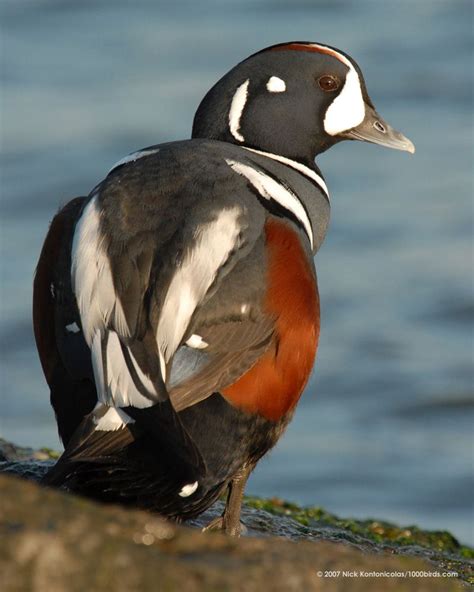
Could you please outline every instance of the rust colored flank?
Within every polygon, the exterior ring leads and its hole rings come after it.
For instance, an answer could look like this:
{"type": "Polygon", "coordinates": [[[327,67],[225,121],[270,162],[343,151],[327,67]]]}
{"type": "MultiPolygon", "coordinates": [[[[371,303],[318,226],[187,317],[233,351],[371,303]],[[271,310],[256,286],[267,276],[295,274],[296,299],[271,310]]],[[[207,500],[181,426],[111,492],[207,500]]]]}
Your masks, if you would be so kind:
{"type": "Polygon", "coordinates": [[[223,396],[236,407],[248,412],[256,413],[275,422],[292,410],[298,401],[310,375],[316,353],[319,336],[319,298],[316,279],[296,232],[285,222],[273,220],[266,223],[265,228],[268,253],[268,286],[265,299],[266,310],[276,318],[276,334],[274,342],[257,363],[236,382],[222,391],[223,396]]]}

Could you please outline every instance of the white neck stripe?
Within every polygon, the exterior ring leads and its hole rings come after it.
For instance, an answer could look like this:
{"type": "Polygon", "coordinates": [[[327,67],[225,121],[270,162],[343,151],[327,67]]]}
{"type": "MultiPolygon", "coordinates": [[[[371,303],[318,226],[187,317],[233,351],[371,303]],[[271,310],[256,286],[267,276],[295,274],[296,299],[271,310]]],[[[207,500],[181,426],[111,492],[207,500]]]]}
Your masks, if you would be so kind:
{"type": "Polygon", "coordinates": [[[240,131],[240,121],[247,99],[248,93],[249,79],[248,79],[238,87],[232,99],[232,100],[229,112],[229,128],[232,135],[237,141],[243,142],[244,138],[240,131]]]}
{"type": "Polygon", "coordinates": [[[323,178],[314,171],[301,163],[280,155],[274,154],[243,146],[241,147],[247,150],[262,155],[287,165],[297,170],[306,176],[311,178],[323,191],[328,199],[329,201],[329,193],[328,188],[323,178]]]}
{"type": "Polygon", "coordinates": [[[290,190],[257,168],[230,159],[226,159],[227,164],[238,174],[246,178],[253,186],[258,191],[261,196],[268,200],[273,200],[279,204],[285,209],[290,212],[301,222],[310,241],[311,249],[313,249],[313,234],[311,224],[307,213],[303,205],[297,196],[290,190]]]}

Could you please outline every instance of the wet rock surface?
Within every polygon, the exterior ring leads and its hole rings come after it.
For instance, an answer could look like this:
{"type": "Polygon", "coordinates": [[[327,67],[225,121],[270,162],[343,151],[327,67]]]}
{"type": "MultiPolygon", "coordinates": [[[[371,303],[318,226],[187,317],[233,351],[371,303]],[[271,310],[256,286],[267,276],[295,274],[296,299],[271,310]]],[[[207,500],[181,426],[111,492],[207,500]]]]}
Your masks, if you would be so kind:
{"type": "Polygon", "coordinates": [[[53,462],[57,454],[49,450],[33,451],[0,441],[0,562],[2,592],[21,590],[43,591],[116,590],[200,591],[323,590],[398,590],[403,591],[464,590],[473,576],[472,550],[462,546],[447,532],[426,532],[413,527],[403,528],[380,521],[357,521],[340,519],[319,508],[303,508],[278,500],[246,499],[241,519],[248,528],[248,536],[236,540],[214,533],[201,533],[198,528],[223,511],[221,502],[188,526],[177,526],[147,512],[127,510],[117,506],[106,506],[63,492],[46,489],[35,483],[53,462]],[[458,571],[458,579],[428,574],[458,571]],[[392,577],[383,577],[383,571],[398,574],[392,577]]]}

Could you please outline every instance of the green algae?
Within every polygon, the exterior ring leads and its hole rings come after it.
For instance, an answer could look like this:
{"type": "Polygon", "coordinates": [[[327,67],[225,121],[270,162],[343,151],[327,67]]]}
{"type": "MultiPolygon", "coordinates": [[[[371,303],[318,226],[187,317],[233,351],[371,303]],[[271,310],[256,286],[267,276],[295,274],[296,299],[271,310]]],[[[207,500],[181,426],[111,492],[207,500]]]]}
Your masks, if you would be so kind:
{"type": "MultiPolygon", "coordinates": [[[[295,537],[296,530],[292,532],[293,538],[307,538],[349,542],[365,549],[377,552],[389,551],[394,553],[421,556],[446,571],[456,571],[459,578],[470,584],[474,584],[474,549],[462,544],[448,531],[428,531],[415,526],[399,526],[386,521],[372,519],[360,520],[349,518],[341,518],[318,506],[305,507],[277,498],[266,499],[249,496],[244,498],[244,505],[259,511],[267,512],[275,517],[291,519],[303,527],[295,537]]],[[[270,522],[265,529],[270,532],[275,528],[270,522]]]]}
{"type": "Polygon", "coordinates": [[[44,458],[41,458],[41,460],[57,460],[61,455],[61,453],[57,451],[47,447],[43,447],[38,450],[38,454],[44,455],[44,458]]]}
{"type": "Polygon", "coordinates": [[[402,527],[386,521],[370,519],[364,520],[341,518],[317,506],[309,507],[302,507],[290,502],[276,498],[264,499],[250,496],[245,498],[245,504],[253,508],[266,511],[274,515],[289,517],[304,526],[317,526],[341,529],[370,540],[378,544],[388,543],[402,546],[413,545],[435,551],[439,551],[454,554],[466,559],[474,559],[474,549],[460,544],[454,536],[446,531],[427,531],[413,525],[402,527]]]}

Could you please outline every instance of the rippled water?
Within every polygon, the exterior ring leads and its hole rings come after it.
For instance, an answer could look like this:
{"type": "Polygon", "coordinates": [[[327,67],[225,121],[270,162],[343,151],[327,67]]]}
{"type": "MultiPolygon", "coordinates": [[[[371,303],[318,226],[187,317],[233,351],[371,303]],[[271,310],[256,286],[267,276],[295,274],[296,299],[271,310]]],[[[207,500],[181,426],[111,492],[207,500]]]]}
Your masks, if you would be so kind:
{"type": "Polygon", "coordinates": [[[317,503],[340,515],[376,516],[431,528],[448,528],[464,541],[473,543],[473,427],[472,176],[472,3],[459,0],[403,0],[393,3],[370,0],[224,1],[180,2],[139,1],[3,0],[1,6],[2,69],[1,278],[1,431],[4,437],[23,444],[59,447],[48,396],[34,348],[30,319],[32,275],[46,228],[58,206],[76,195],[87,193],[115,161],[132,150],[155,143],[189,136],[193,113],[203,94],[225,71],[250,53],[269,44],[297,38],[326,42],[350,52],[362,66],[371,96],[382,115],[416,142],[415,157],[356,143],[340,145],[318,159],[332,193],[332,220],[329,234],[317,258],[322,307],[322,337],[314,374],[286,436],[257,469],[247,489],[253,494],[281,496],[302,503],[317,503]]]}

